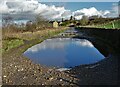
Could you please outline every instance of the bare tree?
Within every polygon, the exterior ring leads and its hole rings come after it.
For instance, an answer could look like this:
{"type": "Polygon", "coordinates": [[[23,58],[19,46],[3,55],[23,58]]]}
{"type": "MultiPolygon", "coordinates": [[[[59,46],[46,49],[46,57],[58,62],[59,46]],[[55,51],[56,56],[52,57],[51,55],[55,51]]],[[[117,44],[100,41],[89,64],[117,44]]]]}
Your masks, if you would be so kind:
{"type": "Polygon", "coordinates": [[[8,26],[13,23],[13,18],[9,16],[5,17],[3,17],[2,20],[2,25],[4,26],[8,26]]]}
{"type": "Polygon", "coordinates": [[[36,20],[35,20],[37,28],[40,29],[46,28],[47,27],[51,27],[52,26],[47,19],[42,16],[40,14],[36,16],[36,20]]]}

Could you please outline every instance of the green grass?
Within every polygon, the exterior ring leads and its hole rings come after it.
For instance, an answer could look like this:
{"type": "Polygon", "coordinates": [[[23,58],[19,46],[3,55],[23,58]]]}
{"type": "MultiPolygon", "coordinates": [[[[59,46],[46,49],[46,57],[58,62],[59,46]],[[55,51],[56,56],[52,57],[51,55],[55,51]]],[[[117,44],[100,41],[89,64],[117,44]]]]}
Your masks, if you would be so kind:
{"type": "Polygon", "coordinates": [[[5,52],[11,49],[19,46],[23,44],[24,44],[23,40],[17,39],[13,39],[11,40],[3,40],[2,42],[3,46],[2,44],[3,48],[2,46],[2,52],[5,52]]]}
{"type": "Polygon", "coordinates": [[[101,25],[98,25],[97,28],[101,28],[114,29],[120,29],[120,20],[116,20],[116,21],[105,24],[101,25]],[[114,23],[114,28],[113,26],[114,23]]]}

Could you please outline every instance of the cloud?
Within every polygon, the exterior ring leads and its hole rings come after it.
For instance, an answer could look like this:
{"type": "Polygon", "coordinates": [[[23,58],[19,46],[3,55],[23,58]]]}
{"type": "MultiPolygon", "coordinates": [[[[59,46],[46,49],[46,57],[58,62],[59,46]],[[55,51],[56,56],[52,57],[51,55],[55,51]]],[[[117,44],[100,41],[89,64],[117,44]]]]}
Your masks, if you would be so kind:
{"type": "Polygon", "coordinates": [[[27,20],[27,19],[29,20],[33,20],[36,15],[39,14],[40,14],[46,18],[50,20],[56,20],[54,19],[60,20],[62,18],[68,19],[71,15],[74,15],[76,19],[81,19],[83,15],[90,16],[97,15],[105,17],[109,16],[113,16],[117,15],[112,13],[115,13],[112,11],[118,12],[116,11],[115,11],[117,7],[115,7],[116,5],[114,7],[111,11],[105,10],[107,11],[100,11],[102,10],[98,11],[95,7],[88,8],[84,8],[73,12],[70,10],[66,9],[63,7],[56,7],[55,5],[49,6],[48,5],[39,3],[38,0],[11,0],[13,1],[9,0],[2,0],[4,1],[0,1],[0,14],[4,15],[3,16],[3,17],[8,16],[10,16],[14,18],[14,19],[18,19],[18,20],[22,19],[27,20]]]}
{"type": "Polygon", "coordinates": [[[75,14],[76,16],[76,14],[79,15],[84,15],[88,16],[97,15],[101,15],[99,11],[96,11],[98,10],[94,7],[92,7],[88,9],[86,8],[84,8],[80,10],[78,10],[74,12],[75,14]]]}
{"type": "Polygon", "coordinates": [[[5,13],[9,13],[7,12],[12,13],[26,12],[31,12],[35,10],[36,8],[37,10],[38,2],[34,0],[28,1],[30,0],[19,0],[21,1],[17,0],[11,0],[13,1],[7,0],[3,0],[5,1],[2,1],[0,5],[1,7],[0,12],[5,13]]]}
{"type": "Polygon", "coordinates": [[[112,10],[110,12],[112,13],[107,16],[114,17],[115,17],[119,15],[119,8],[118,10],[119,6],[118,8],[118,3],[113,3],[112,10]]]}
{"type": "Polygon", "coordinates": [[[100,16],[104,17],[109,14],[110,14],[110,11],[107,10],[103,11],[102,10],[98,11],[95,7],[90,7],[92,8],[87,8],[89,9],[85,8],[81,9],[82,10],[78,10],[74,12],[73,11],[73,15],[77,18],[75,19],[81,19],[83,15],[88,16],[88,17],[97,15],[100,16]]]}

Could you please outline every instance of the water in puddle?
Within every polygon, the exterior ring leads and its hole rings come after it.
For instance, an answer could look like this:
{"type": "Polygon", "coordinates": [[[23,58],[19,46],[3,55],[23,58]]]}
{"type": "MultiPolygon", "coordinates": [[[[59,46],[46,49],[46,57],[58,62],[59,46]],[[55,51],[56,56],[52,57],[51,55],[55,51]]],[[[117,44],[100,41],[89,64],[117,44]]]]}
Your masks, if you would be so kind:
{"type": "Polygon", "coordinates": [[[85,39],[80,39],[64,38],[56,38],[52,39],[48,39],[39,44],[35,45],[30,48],[25,52],[24,51],[24,55],[32,60],[33,62],[48,66],[57,67],[67,68],[72,67],[79,65],[85,64],[89,64],[97,62],[105,58],[104,57],[96,48],[95,48],[91,42],[85,39]]]}

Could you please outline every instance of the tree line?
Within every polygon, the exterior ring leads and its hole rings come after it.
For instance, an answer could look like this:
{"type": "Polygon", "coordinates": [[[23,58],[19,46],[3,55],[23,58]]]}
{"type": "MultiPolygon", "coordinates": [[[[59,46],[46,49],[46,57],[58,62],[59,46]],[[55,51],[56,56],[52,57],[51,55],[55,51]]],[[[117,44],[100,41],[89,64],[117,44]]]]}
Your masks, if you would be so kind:
{"type": "Polygon", "coordinates": [[[62,18],[62,24],[60,25],[65,26],[66,26],[72,23],[77,26],[81,26],[92,25],[98,25],[110,22],[111,21],[117,20],[120,19],[120,18],[104,18],[100,16],[95,16],[97,15],[89,17],[85,16],[81,16],[83,17],[79,20],[76,20],[72,15],[69,20],[63,20],[62,18]]]}
{"type": "Polygon", "coordinates": [[[31,21],[27,21],[26,23],[22,23],[20,24],[14,23],[14,19],[13,18],[9,16],[5,17],[2,18],[2,27],[3,31],[15,32],[19,32],[32,31],[32,32],[35,31],[45,29],[52,28],[52,24],[46,19],[39,15],[38,14],[35,18],[35,20],[31,21]]]}

